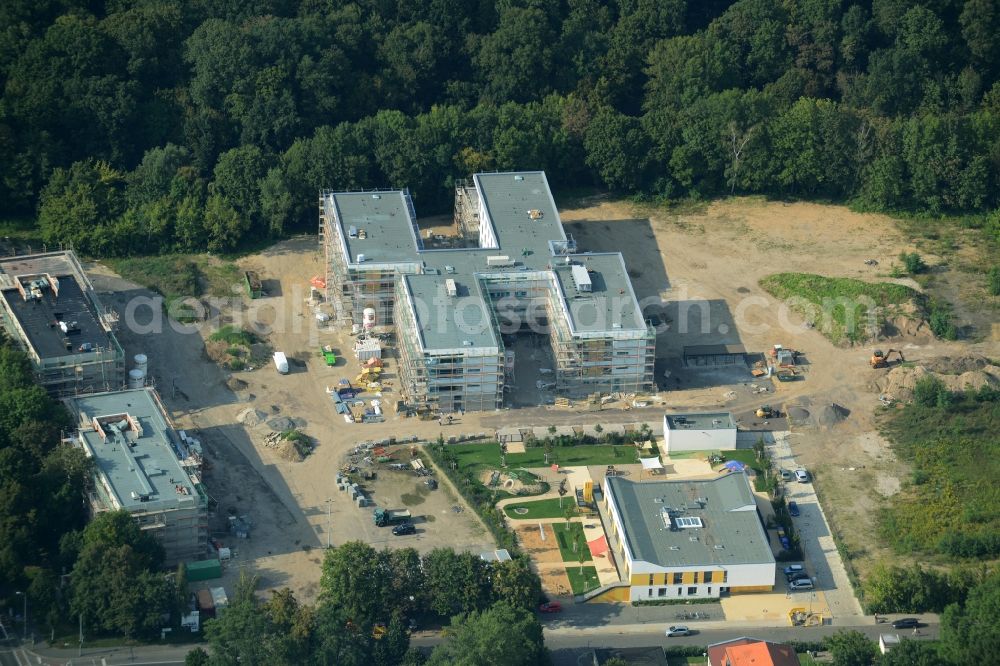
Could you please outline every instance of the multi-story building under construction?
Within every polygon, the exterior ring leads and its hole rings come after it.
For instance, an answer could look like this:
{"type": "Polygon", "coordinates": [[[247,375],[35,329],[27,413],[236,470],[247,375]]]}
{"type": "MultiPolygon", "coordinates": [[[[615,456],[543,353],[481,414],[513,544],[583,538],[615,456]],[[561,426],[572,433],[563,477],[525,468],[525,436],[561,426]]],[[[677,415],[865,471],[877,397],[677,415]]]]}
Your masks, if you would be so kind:
{"type": "Polygon", "coordinates": [[[332,304],[337,321],[344,325],[361,323],[365,309],[374,310],[377,324],[395,326],[399,353],[400,387],[403,399],[412,406],[443,411],[499,409],[504,406],[516,360],[503,341],[526,331],[546,335],[554,361],[550,379],[557,396],[577,397],[604,392],[639,392],[652,390],[655,332],[643,317],[620,253],[581,253],[564,231],[544,172],[478,174],[456,187],[455,219],[469,247],[424,248],[411,199],[407,190],[356,192],[320,192],[320,241],[326,256],[326,300],[332,304]]]}
{"type": "Polygon", "coordinates": [[[126,383],[124,353],[114,333],[118,318],[114,311],[102,304],[73,251],[60,251],[0,259],[0,321],[7,332],[28,354],[38,382],[55,396],[122,389],[126,383]]]}

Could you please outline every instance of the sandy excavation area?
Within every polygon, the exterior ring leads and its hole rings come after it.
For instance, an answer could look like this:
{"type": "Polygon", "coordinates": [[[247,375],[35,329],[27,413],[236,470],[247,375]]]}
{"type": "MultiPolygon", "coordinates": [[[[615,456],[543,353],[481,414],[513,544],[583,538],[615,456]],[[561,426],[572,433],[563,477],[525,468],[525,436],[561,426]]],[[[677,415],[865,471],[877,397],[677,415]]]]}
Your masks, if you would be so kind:
{"type": "MultiPolygon", "coordinates": [[[[453,426],[398,417],[393,410],[394,360],[387,358],[384,424],[348,424],[336,413],[324,389],[342,377],[353,379],[358,370],[349,333],[319,324],[307,302],[309,279],[323,270],[315,237],[292,239],[238,261],[242,269],[258,270],[269,296],[251,302],[240,292],[220,308],[216,321],[196,327],[165,325],[121,332],[127,355],[147,353],[151,376],[180,427],[199,431],[211,466],[205,480],[217,507],[211,518],[211,532],[236,550],[225,581],[232,584],[242,566],[261,576],[263,590],[289,586],[305,601],[316,598],[322,545],[360,538],[381,547],[413,546],[422,551],[447,546],[478,552],[495,547],[491,536],[442,475],[439,495],[419,495],[420,486],[373,483],[374,501],[394,509],[420,498],[423,519],[414,538],[394,539],[385,528],[372,527],[370,510],[356,508],[335,488],[334,477],[349,451],[362,441],[405,435],[433,439],[505,426],[634,422],[658,423],[663,407],[726,408],[750,426],[754,407],[767,402],[785,411],[794,406],[819,417],[793,420],[794,448],[799,463],[814,469],[830,517],[842,530],[850,548],[875,554],[872,511],[884,497],[897,491],[906,471],[875,433],[871,418],[888,371],[868,368],[869,347],[837,348],[774,301],[756,284],[761,277],[779,271],[802,271],[874,280],[879,272],[863,263],[872,257],[885,267],[907,246],[888,218],[857,214],[840,207],[734,199],[709,205],[705,210],[682,214],[641,209],[598,197],[560,208],[566,227],[584,251],[622,250],[639,299],[660,306],[673,325],[659,336],[657,371],[673,369],[654,407],[626,411],[617,408],[591,413],[542,407],[461,416],[453,426]],[[784,384],[754,383],[749,374],[678,369],[685,344],[741,343],[754,353],[778,343],[803,352],[805,381],[784,384]],[[291,373],[279,376],[270,365],[232,374],[208,360],[204,340],[219,324],[252,322],[268,346],[289,355],[291,373]],[[264,444],[273,420],[288,419],[316,442],[315,451],[301,463],[264,444]],[[236,539],[228,533],[230,516],[247,516],[253,525],[249,540],[236,539]],[[331,344],[346,364],[327,368],[317,350],[331,344]],[[237,417],[249,407],[259,425],[246,425],[237,417]],[[867,238],[882,239],[874,248],[867,238]]],[[[124,313],[133,299],[153,295],[97,266],[94,282],[108,304],[124,313]]],[[[919,334],[895,342],[915,364],[968,353],[970,347],[937,342],[919,334]]]]}
{"type": "Polygon", "coordinates": [[[804,381],[770,384],[768,394],[750,394],[708,371],[693,371],[668,379],[668,406],[724,407],[744,416],[756,404],[767,402],[784,411],[792,410],[793,450],[799,463],[812,469],[828,515],[853,552],[860,554],[859,568],[864,569],[880,554],[875,536],[875,510],[885,498],[897,492],[907,472],[876,431],[872,417],[887,386],[898,391],[897,400],[911,395],[898,387],[911,387],[924,364],[956,388],[968,377],[975,386],[996,379],[995,368],[980,359],[991,352],[989,341],[973,345],[935,340],[922,329],[906,331],[896,339],[879,341],[879,346],[901,347],[913,368],[871,370],[867,362],[874,345],[837,348],[758,286],[759,279],[777,272],[801,272],[874,281],[893,281],[919,288],[912,280],[887,278],[888,268],[902,251],[913,251],[893,220],[881,215],[855,213],[844,207],[802,203],[769,202],[755,198],[738,198],[710,203],[702,210],[680,213],[638,207],[599,196],[581,201],[579,208],[561,208],[562,219],[583,250],[622,250],[637,294],[644,306],[663,301],[663,310],[674,323],[657,340],[658,368],[678,369],[684,346],[700,344],[743,344],[749,352],[763,352],[776,343],[803,352],[804,381]]]}

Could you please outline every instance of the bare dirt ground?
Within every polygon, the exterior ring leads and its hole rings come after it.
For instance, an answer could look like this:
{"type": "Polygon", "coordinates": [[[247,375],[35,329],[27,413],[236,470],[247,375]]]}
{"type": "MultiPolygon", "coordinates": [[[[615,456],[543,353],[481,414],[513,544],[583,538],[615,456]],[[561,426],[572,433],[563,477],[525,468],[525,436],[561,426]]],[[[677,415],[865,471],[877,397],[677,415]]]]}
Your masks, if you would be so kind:
{"type": "MultiPolygon", "coordinates": [[[[725,407],[746,416],[754,405],[767,402],[785,411],[791,405],[828,418],[798,421],[791,428],[802,435],[793,439],[797,460],[813,469],[828,515],[857,559],[854,564],[863,571],[882,553],[877,545],[875,515],[884,498],[897,492],[908,472],[877,433],[872,419],[889,370],[870,370],[867,361],[873,345],[838,349],[817,331],[803,327],[800,320],[759,287],[758,280],[775,272],[808,272],[826,276],[900,282],[919,289],[911,279],[892,280],[884,275],[901,252],[914,250],[892,219],[879,215],[854,213],[845,207],[739,198],[714,202],[703,210],[681,213],[639,207],[598,196],[580,201],[578,207],[561,209],[562,219],[583,250],[622,250],[639,299],[662,300],[664,310],[674,323],[657,339],[658,372],[661,367],[678,368],[684,346],[698,344],[743,344],[749,352],[763,352],[776,343],[804,352],[804,381],[769,384],[769,393],[757,394],[747,390],[749,378],[739,383],[714,371],[688,370],[675,377],[665,400],[670,407],[725,407]],[[879,261],[878,267],[864,264],[867,259],[879,261]]],[[[950,359],[972,352],[997,352],[993,343],[964,344],[934,340],[921,330],[890,342],[904,349],[908,362],[950,364],[950,359]]]]}

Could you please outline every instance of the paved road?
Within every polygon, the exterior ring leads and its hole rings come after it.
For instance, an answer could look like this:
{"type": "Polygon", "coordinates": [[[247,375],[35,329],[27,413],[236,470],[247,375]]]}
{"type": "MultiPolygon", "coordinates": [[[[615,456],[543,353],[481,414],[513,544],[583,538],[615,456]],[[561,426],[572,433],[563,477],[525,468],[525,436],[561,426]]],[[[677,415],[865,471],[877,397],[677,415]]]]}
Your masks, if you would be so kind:
{"type": "MultiPolygon", "coordinates": [[[[803,547],[808,571],[815,578],[817,587],[824,592],[833,617],[862,614],[862,609],[855,596],[840,554],[833,539],[830,528],[816,494],[812,483],[798,483],[793,481],[785,484],[786,499],[796,501],[800,509],[800,516],[793,519],[803,547]]],[[[769,444],[775,467],[792,470],[797,468],[790,446],[790,439],[796,435],[786,432],[774,432],[774,444],[769,444]]]]}
{"type": "MultiPolygon", "coordinates": [[[[703,630],[690,637],[665,638],[662,629],[658,627],[655,632],[648,628],[640,633],[596,633],[583,630],[573,633],[563,632],[554,635],[546,632],[546,644],[552,652],[555,666],[574,666],[580,663],[591,663],[581,659],[594,648],[659,647],[674,645],[690,645],[705,646],[709,644],[744,636],[781,642],[792,641],[817,641],[844,628],[835,626],[824,626],[808,628],[769,628],[763,627],[738,630],[720,628],[703,630]]],[[[900,633],[902,637],[907,637],[907,632],[894,632],[887,624],[853,627],[876,641],[880,633],[900,633]]],[[[938,625],[932,625],[920,629],[919,639],[938,638],[938,625]]]]}

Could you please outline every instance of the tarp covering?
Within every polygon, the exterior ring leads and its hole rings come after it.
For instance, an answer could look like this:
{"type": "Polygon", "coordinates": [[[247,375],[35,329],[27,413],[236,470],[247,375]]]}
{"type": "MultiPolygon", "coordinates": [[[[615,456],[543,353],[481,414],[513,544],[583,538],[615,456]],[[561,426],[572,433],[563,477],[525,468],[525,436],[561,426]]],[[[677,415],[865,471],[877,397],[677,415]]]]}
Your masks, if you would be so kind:
{"type": "Polygon", "coordinates": [[[740,472],[745,471],[746,466],[742,463],[738,461],[727,461],[724,466],[725,468],[733,471],[740,472]]]}
{"type": "Polygon", "coordinates": [[[596,557],[605,554],[609,549],[609,545],[606,536],[603,535],[597,539],[588,542],[588,547],[592,556],[596,557]]]}
{"type": "Polygon", "coordinates": [[[324,277],[318,276],[313,276],[310,280],[310,285],[318,289],[326,289],[326,281],[324,277]]]}
{"type": "Polygon", "coordinates": [[[643,471],[654,470],[663,470],[663,465],[659,458],[640,458],[640,462],[642,465],[643,471]]]}

